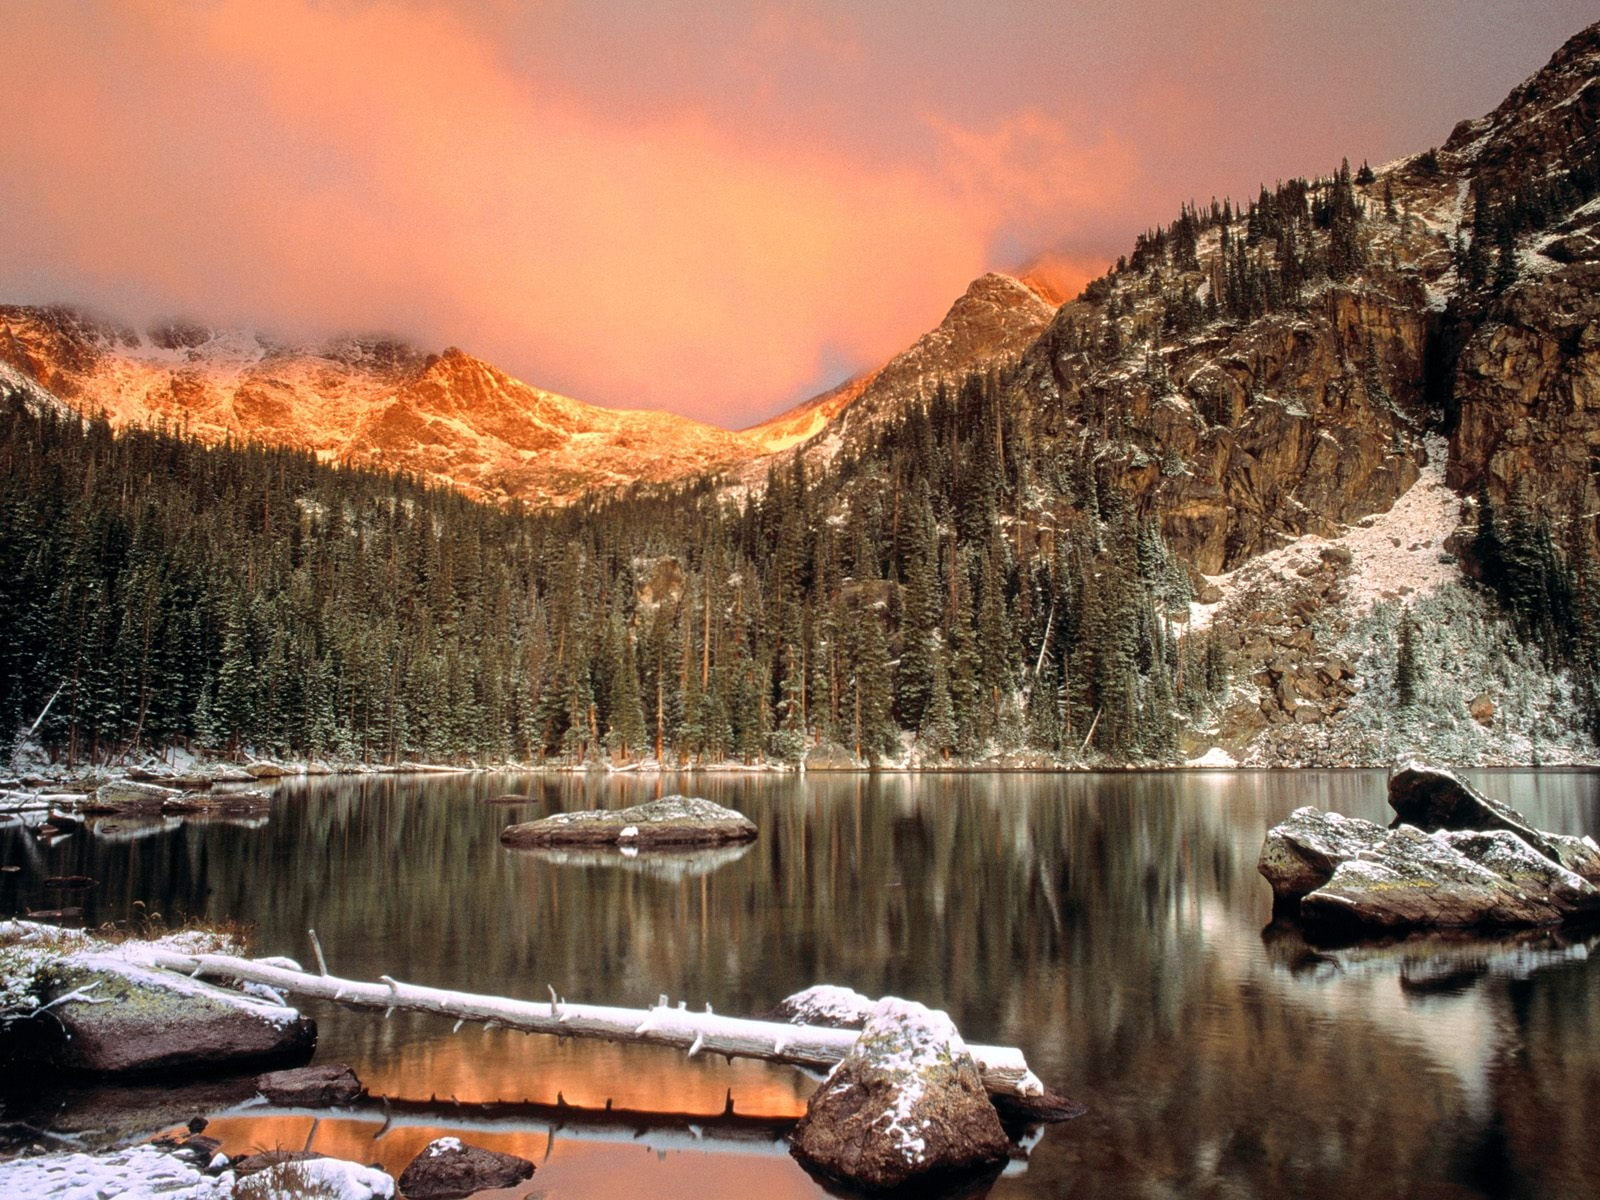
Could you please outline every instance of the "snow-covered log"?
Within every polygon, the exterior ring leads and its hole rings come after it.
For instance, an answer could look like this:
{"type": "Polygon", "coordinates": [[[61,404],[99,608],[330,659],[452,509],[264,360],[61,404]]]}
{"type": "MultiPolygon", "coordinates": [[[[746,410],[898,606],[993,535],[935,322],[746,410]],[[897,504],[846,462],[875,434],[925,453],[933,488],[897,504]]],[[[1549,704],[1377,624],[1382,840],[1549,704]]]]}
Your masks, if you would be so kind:
{"type": "MultiPolygon", "coordinates": [[[[695,1054],[704,1053],[758,1059],[829,1070],[847,1054],[858,1036],[855,1031],[728,1017],[669,1005],[664,997],[654,1008],[638,1009],[568,1003],[552,993],[549,1001],[520,1000],[406,984],[384,976],[381,983],[367,983],[298,971],[233,956],[214,954],[188,955],[154,950],[144,957],[151,965],[188,974],[258,983],[303,997],[328,1000],[355,1007],[417,1011],[528,1032],[670,1046],[695,1054]]],[[[968,1045],[990,1094],[1028,1098],[1042,1096],[1045,1089],[1016,1048],[968,1045]]]]}

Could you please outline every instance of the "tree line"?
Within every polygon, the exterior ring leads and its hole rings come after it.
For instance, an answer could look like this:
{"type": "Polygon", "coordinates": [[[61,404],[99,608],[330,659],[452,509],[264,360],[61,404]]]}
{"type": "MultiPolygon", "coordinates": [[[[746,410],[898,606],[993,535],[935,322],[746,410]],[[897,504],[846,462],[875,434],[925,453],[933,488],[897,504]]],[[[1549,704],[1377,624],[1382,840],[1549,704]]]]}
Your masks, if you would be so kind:
{"type": "Polygon", "coordinates": [[[1010,751],[1118,761],[1171,759],[1179,722],[1224,687],[1221,652],[1171,619],[1189,600],[1187,572],[1169,555],[1154,523],[1096,484],[1086,459],[1073,497],[1037,503],[1038,463],[993,377],[975,377],[958,389],[940,391],[818,474],[796,456],[744,498],[709,481],[643,489],[554,511],[484,505],[405,476],[327,465],[298,450],[234,443],[210,446],[162,428],[114,432],[103,422],[36,413],[8,396],[0,439],[0,715],[8,739],[34,741],[65,762],[104,762],[169,747],[358,760],[789,762],[828,746],[867,762],[916,753],[937,763],[1010,751]]]}

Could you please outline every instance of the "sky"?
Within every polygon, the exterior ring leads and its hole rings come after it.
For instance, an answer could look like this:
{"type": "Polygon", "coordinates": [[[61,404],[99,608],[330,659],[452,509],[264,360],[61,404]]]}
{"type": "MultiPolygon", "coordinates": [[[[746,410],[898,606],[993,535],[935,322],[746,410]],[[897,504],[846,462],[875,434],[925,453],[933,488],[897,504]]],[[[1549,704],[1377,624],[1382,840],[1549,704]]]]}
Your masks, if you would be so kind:
{"type": "Polygon", "coordinates": [[[340,332],[393,332],[431,350],[455,344],[538,386],[606,407],[666,409],[734,429],[753,423],[883,361],[935,324],[977,274],[1043,263],[1055,287],[1069,295],[1188,199],[1252,195],[1260,184],[1370,159],[1374,165],[1442,142],[1458,119],[1483,114],[1596,15],[1592,0],[1209,0],[717,0],[105,0],[0,0],[5,97],[0,113],[0,303],[66,302],[137,323],[172,316],[309,338],[340,332]]]}

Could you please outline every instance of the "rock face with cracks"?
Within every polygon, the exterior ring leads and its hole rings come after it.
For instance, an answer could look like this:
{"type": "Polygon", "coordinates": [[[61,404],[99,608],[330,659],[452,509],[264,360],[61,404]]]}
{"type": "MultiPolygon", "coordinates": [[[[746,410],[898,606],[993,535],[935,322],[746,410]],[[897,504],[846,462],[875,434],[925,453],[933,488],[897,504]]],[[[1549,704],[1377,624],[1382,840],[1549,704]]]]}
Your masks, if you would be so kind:
{"type": "Polygon", "coordinates": [[[1395,824],[1407,823],[1425,831],[1446,830],[1505,830],[1515,834],[1541,854],[1569,870],[1592,880],[1600,879],[1600,851],[1590,839],[1548,833],[1534,828],[1521,814],[1508,805],[1482,795],[1453,772],[1412,763],[1403,767],[1389,779],[1389,804],[1397,814],[1395,824]]]}
{"type": "Polygon", "coordinates": [[[1380,848],[1340,864],[1327,884],[1301,899],[1300,916],[1310,924],[1384,931],[1415,928],[1521,927],[1554,925],[1600,907],[1600,894],[1592,885],[1536,852],[1518,837],[1506,831],[1425,833],[1407,825],[1391,832],[1380,848]]]}
{"type": "Polygon", "coordinates": [[[1385,839],[1385,831],[1374,823],[1305,806],[1297,810],[1286,820],[1268,832],[1258,863],[1258,870],[1271,884],[1278,900],[1297,899],[1325,885],[1332,877],[1339,864],[1378,847],[1385,839]]]}
{"type": "Polygon", "coordinates": [[[1006,1161],[1010,1146],[974,1062],[948,1015],[892,996],[875,1003],[854,1046],[813,1095],[792,1139],[791,1152],[809,1170],[866,1191],[891,1192],[929,1189],[994,1170],[1006,1161]]]}
{"type": "Polygon", "coordinates": [[[709,846],[754,840],[758,828],[742,814],[701,798],[674,795],[622,810],[594,810],[560,813],[535,821],[509,826],[501,833],[501,841],[510,846],[611,845],[627,848],[709,846]]]}

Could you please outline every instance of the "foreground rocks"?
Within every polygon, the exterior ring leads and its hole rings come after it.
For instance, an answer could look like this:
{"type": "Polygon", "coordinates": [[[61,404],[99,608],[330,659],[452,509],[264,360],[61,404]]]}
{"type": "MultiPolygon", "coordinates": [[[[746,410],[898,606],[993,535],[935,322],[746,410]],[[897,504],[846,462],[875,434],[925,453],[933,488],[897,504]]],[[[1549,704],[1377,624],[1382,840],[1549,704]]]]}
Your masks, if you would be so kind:
{"type": "Polygon", "coordinates": [[[183,1070],[216,1070],[308,1059],[315,1047],[315,1024],[291,1008],[167,972],[136,966],[118,958],[92,955],[73,958],[50,970],[44,999],[61,1031],[61,1037],[47,1039],[49,1061],[60,1068],[85,1074],[106,1075],[183,1070]]]}
{"type": "Polygon", "coordinates": [[[1417,929],[1519,928],[1552,926],[1600,914],[1600,848],[1591,840],[1538,831],[1515,809],[1482,796],[1450,772],[1410,764],[1390,778],[1390,802],[1399,816],[1390,831],[1359,819],[1302,807],[1267,835],[1257,867],[1272,886],[1280,906],[1294,910],[1305,924],[1327,930],[1369,933],[1417,929]]]}
{"type": "Polygon", "coordinates": [[[400,1176],[400,1188],[407,1200],[457,1200],[483,1190],[512,1187],[534,1174],[534,1164],[526,1159],[467,1144],[454,1137],[442,1137],[430,1143],[413,1159],[400,1176]]]}
{"type": "Polygon", "coordinates": [[[978,1070],[949,1016],[916,1003],[890,997],[877,1002],[868,1014],[859,1040],[812,1097],[792,1139],[791,1152],[808,1170],[857,1188],[878,1192],[932,1189],[995,1171],[1008,1159],[1010,1144],[980,1079],[978,1070]]]}
{"type": "Polygon", "coordinates": [[[625,848],[708,846],[750,841],[757,837],[757,827],[742,814],[700,798],[674,795],[622,810],[591,810],[556,814],[542,819],[508,827],[501,833],[501,841],[509,846],[613,845],[625,848]]]}
{"type": "Polygon", "coordinates": [[[248,1067],[305,1062],[315,1047],[316,1025],[274,996],[246,994],[147,965],[141,958],[154,947],[187,953],[230,948],[227,938],[196,932],[175,934],[151,943],[130,940],[113,946],[82,933],[52,929],[29,921],[0,922],[0,946],[7,950],[8,973],[0,1001],[7,1036],[0,1055],[63,1072],[97,1076],[122,1076],[176,1072],[224,1072],[248,1067]]]}
{"type": "Polygon", "coordinates": [[[396,1195],[394,1180],[382,1171],[337,1159],[319,1158],[268,1167],[245,1184],[224,1157],[212,1164],[198,1163],[193,1155],[147,1144],[97,1154],[59,1153],[0,1161],[0,1194],[9,1197],[120,1198],[128,1200],[229,1200],[246,1197],[328,1196],[348,1200],[389,1200],[396,1195]]]}

